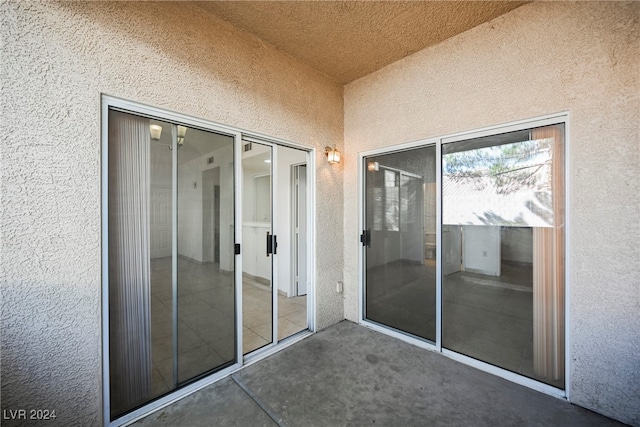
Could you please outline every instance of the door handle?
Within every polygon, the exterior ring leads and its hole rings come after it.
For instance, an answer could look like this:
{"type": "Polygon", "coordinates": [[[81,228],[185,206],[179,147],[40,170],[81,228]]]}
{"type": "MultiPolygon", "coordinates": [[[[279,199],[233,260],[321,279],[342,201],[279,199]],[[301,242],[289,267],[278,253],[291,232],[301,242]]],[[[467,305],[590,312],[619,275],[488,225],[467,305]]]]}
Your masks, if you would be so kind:
{"type": "Polygon", "coordinates": [[[266,235],[266,254],[267,258],[270,254],[277,254],[277,237],[276,235],[272,235],[267,230],[266,235]]]}
{"type": "Polygon", "coordinates": [[[371,241],[371,237],[369,228],[365,230],[364,229],[360,237],[360,242],[361,242],[363,246],[370,247],[371,241]]]}
{"type": "Polygon", "coordinates": [[[266,254],[267,258],[272,252],[273,254],[273,242],[271,238],[271,235],[269,231],[267,231],[266,234],[266,254]]]}

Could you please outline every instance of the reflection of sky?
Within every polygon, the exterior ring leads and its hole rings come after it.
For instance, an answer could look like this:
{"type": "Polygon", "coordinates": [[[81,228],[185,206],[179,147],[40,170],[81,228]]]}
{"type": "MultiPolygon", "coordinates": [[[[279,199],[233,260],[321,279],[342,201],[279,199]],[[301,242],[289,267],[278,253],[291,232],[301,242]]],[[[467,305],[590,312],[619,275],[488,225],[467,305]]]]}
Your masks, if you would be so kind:
{"type": "Polygon", "coordinates": [[[547,139],[514,143],[443,155],[443,224],[525,226],[546,227],[553,226],[553,217],[551,204],[551,156],[547,139]],[[504,180],[509,189],[496,183],[496,178],[490,175],[491,166],[501,164],[509,169],[500,175],[500,179],[504,180]]]}

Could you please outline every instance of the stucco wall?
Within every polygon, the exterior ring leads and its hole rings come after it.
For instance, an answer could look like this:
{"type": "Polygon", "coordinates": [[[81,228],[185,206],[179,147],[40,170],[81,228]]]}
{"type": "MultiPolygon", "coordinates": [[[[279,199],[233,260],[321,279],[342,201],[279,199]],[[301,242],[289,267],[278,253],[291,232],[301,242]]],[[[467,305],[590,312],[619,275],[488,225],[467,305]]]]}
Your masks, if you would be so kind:
{"type": "Polygon", "coordinates": [[[575,403],[632,424],[640,425],[640,148],[639,131],[640,116],[639,35],[640,3],[596,2],[534,2],[437,45],[410,56],[345,87],[345,179],[344,183],[345,221],[345,317],[358,320],[358,236],[356,159],[360,151],[568,110],[570,114],[569,133],[570,159],[570,231],[569,242],[570,281],[570,399],[575,403]]]}
{"type": "Polygon", "coordinates": [[[20,0],[4,2],[0,5],[2,46],[2,264],[2,409],[56,409],[58,425],[98,425],[101,421],[101,320],[100,204],[100,93],[116,96],[317,147],[317,268],[318,326],[322,328],[343,318],[342,295],[335,293],[335,281],[341,280],[342,248],[342,206],[342,171],[327,164],[323,146],[335,144],[342,148],[343,130],[342,89],[252,36],[211,17],[201,9],[189,3],[87,2],[63,3],[20,0]]]}

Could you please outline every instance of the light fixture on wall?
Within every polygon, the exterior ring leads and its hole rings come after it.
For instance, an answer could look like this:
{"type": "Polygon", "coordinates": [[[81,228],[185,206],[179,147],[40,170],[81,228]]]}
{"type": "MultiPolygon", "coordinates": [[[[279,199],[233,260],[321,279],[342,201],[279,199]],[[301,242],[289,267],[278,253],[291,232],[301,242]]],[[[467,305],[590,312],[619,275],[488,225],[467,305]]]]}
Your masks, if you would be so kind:
{"type": "Polygon", "coordinates": [[[378,162],[370,161],[367,165],[367,170],[370,171],[379,171],[379,164],[378,162]]]}
{"type": "Polygon", "coordinates": [[[332,164],[340,163],[341,155],[341,154],[337,149],[335,144],[333,148],[332,148],[328,146],[325,147],[325,153],[327,157],[329,163],[332,164]]]}
{"type": "MultiPolygon", "coordinates": [[[[150,136],[153,141],[159,141],[161,137],[162,131],[163,129],[161,125],[150,124],[149,127],[150,132],[150,136]]],[[[177,125],[177,146],[179,150],[183,146],[187,129],[185,126],[177,125]]],[[[172,149],[171,145],[165,145],[170,149],[172,149]]]]}

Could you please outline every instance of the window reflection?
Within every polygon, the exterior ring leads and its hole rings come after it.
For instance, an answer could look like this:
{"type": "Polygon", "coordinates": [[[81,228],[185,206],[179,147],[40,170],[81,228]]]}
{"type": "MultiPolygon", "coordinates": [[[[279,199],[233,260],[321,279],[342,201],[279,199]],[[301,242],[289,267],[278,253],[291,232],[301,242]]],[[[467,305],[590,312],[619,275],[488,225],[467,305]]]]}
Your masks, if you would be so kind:
{"type": "Polygon", "coordinates": [[[367,213],[366,226],[369,231],[370,241],[366,249],[366,319],[430,340],[435,341],[435,231],[436,227],[435,198],[435,146],[423,148],[373,157],[366,159],[367,168],[366,183],[366,207],[367,213]]]}
{"type": "Polygon", "coordinates": [[[463,141],[443,145],[442,154],[443,330],[443,347],[564,389],[564,125],[557,125],[463,141]]]}

